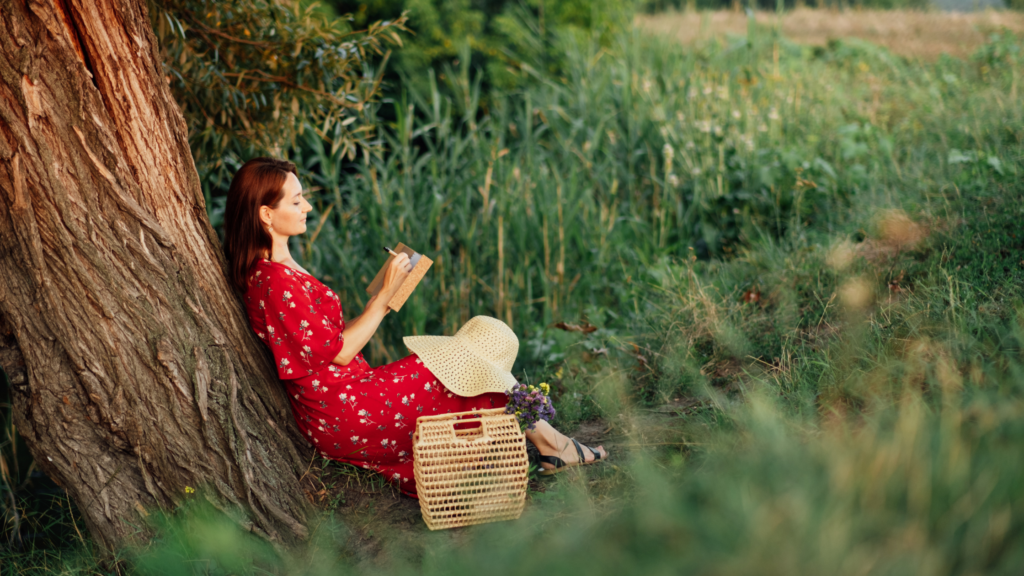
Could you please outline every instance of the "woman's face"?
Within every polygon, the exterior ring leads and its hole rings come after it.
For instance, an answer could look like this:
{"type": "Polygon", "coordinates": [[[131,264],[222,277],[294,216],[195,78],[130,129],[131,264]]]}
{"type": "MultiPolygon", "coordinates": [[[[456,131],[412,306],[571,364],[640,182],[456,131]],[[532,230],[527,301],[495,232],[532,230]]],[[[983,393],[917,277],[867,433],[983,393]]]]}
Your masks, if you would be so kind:
{"type": "Polygon", "coordinates": [[[302,195],[302,186],[294,174],[288,173],[286,181],[282,188],[283,196],[276,209],[265,206],[260,206],[260,217],[274,238],[288,237],[305,233],[307,228],[306,223],[306,214],[313,208],[302,195]]]}

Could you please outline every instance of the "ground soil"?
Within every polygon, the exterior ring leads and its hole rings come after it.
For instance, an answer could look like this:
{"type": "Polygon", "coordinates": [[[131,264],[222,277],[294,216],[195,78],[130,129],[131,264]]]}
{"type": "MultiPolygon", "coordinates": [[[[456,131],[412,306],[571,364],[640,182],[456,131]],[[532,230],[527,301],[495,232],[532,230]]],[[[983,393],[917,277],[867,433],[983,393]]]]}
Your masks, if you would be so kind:
{"type": "MultiPolygon", "coordinates": [[[[402,495],[379,475],[353,466],[324,460],[318,460],[311,463],[303,481],[308,499],[326,514],[324,522],[335,521],[344,526],[345,535],[343,548],[350,561],[368,568],[381,568],[398,560],[415,562],[424,549],[426,536],[429,532],[422,519],[418,500],[402,495]]],[[[624,437],[602,420],[580,423],[571,435],[583,444],[593,446],[603,445],[617,459],[624,457],[628,443],[622,441],[624,437]]],[[[537,504],[536,497],[571,476],[567,473],[543,478],[531,472],[527,497],[527,509],[537,504]]],[[[456,544],[469,536],[468,529],[446,530],[444,536],[456,544]]],[[[528,450],[534,463],[535,449],[528,443],[528,450]]],[[[601,483],[600,474],[590,483],[595,486],[601,483]]],[[[605,475],[616,474],[610,465],[605,475]]],[[[603,490],[599,485],[595,491],[603,490]]]]}

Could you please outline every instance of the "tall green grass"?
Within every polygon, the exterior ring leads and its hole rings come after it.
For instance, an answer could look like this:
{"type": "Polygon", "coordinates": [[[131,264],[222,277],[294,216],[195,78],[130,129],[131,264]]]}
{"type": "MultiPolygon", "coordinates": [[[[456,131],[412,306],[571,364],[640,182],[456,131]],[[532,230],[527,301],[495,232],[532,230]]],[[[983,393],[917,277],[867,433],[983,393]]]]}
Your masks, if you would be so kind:
{"type": "MultiPolygon", "coordinates": [[[[672,259],[728,257],[757,238],[779,238],[806,228],[837,230],[849,205],[894,200],[895,188],[923,189],[935,181],[934,165],[945,171],[951,149],[968,150],[981,170],[1001,157],[1000,145],[977,122],[1019,114],[1010,103],[1015,69],[998,56],[986,67],[948,59],[933,65],[910,64],[866,43],[842,42],[817,51],[797,46],[752,25],[750,38],[688,50],[650,38],[625,35],[612,51],[581,44],[568,53],[569,73],[563,78],[536,77],[535,86],[520,93],[495,95],[493,108],[481,110],[479,85],[468,64],[446,76],[453,99],[436,89],[391,103],[398,121],[380,129],[382,150],[347,163],[328,135],[308,125],[304,145],[290,154],[306,171],[306,186],[316,189],[309,235],[297,241],[296,250],[304,264],[338,290],[351,314],[359,311],[367,297],[363,290],[382,262],[381,246],[401,241],[432,256],[436,263],[403,312],[390,316],[370,351],[373,363],[401,356],[400,335],[453,332],[472,315],[486,314],[503,319],[528,340],[553,322],[597,314],[618,327],[638,311],[645,273],[672,259]]],[[[543,362],[542,343],[526,347],[523,367],[543,362]]]]}

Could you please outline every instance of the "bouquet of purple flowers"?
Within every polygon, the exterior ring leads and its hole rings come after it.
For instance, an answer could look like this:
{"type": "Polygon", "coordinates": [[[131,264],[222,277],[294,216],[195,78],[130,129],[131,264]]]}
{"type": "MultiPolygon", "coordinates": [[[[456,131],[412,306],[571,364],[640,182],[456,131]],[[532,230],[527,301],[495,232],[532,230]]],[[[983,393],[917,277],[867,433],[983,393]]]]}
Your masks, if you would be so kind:
{"type": "Polygon", "coordinates": [[[539,420],[550,420],[555,416],[556,412],[549,397],[550,388],[547,383],[541,383],[537,386],[528,386],[517,382],[511,389],[505,392],[508,399],[506,406],[506,414],[515,414],[522,430],[528,429],[532,431],[539,420]]]}

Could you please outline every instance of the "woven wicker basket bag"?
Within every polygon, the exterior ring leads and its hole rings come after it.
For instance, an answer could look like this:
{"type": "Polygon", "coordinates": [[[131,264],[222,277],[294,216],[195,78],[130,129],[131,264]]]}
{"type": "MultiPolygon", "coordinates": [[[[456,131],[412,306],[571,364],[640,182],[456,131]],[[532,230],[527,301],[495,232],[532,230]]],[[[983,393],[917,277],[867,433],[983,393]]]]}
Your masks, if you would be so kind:
{"type": "Polygon", "coordinates": [[[528,473],[528,462],[524,436],[514,415],[505,414],[503,408],[419,417],[413,440],[414,475],[423,519],[431,530],[457,527],[519,518],[524,508],[528,473]]]}

